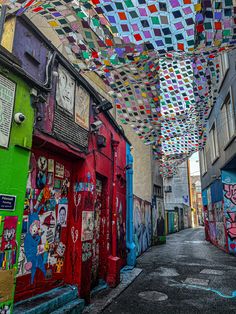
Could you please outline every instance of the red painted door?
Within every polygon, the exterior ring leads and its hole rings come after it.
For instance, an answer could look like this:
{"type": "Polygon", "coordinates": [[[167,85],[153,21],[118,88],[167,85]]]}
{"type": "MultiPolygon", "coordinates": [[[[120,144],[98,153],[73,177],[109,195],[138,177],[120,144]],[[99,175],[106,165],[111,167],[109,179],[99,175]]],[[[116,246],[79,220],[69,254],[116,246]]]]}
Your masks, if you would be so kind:
{"type": "Polygon", "coordinates": [[[96,180],[96,199],[94,211],[94,233],[92,245],[92,261],[91,284],[91,288],[97,286],[100,278],[105,279],[106,267],[106,205],[105,184],[105,180],[97,177],[96,180]]]}
{"type": "Polygon", "coordinates": [[[120,266],[123,267],[126,263],[126,255],[127,257],[126,250],[126,181],[124,176],[118,173],[117,178],[117,196],[116,200],[117,220],[117,256],[121,259],[120,262],[120,266]]]}
{"type": "Polygon", "coordinates": [[[21,300],[63,284],[65,277],[65,270],[66,252],[68,237],[68,218],[71,210],[70,199],[70,186],[74,186],[71,181],[72,167],[71,163],[67,160],[59,156],[49,152],[35,149],[32,154],[26,193],[20,250],[16,288],[16,300],[21,300]]]}

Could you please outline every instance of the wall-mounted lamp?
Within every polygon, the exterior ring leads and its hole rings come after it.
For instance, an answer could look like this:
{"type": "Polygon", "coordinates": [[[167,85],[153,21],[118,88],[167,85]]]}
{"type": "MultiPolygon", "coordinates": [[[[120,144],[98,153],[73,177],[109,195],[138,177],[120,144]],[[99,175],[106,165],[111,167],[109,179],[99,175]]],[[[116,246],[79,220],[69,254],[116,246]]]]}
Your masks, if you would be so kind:
{"type": "Polygon", "coordinates": [[[112,103],[107,100],[104,100],[98,104],[93,103],[95,104],[93,104],[93,108],[96,114],[98,114],[102,112],[108,111],[108,110],[112,109],[113,105],[112,107],[112,103]]]}

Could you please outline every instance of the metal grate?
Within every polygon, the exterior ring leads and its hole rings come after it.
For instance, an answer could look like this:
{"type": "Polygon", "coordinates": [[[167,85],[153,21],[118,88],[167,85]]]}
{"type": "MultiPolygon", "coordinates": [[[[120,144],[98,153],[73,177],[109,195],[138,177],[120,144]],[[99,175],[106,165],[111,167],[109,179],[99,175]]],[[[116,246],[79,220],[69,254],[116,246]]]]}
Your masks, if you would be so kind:
{"type": "Polygon", "coordinates": [[[54,121],[54,127],[53,132],[56,137],[64,142],[69,143],[73,145],[78,146],[84,149],[85,150],[87,150],[88,146],[88,138],[89,132],[74,122],[74,117],[64,112],[57,107],[55,110],[54,121]]]}

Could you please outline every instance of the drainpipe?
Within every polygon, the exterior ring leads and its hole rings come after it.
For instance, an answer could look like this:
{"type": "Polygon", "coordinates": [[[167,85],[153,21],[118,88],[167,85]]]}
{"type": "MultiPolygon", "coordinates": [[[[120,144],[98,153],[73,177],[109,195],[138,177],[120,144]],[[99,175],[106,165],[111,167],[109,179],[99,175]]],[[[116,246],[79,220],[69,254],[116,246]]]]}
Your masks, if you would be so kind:
{"type": "Polygon", "coordinates": [[[189,197],[190,208],[191,218],[191,227],[193,227],[192,218],[193,214],[192,216],[192,191],[191,182],[190,167],[190,161],[188,158],[187,163],[187,169],[188,181],[189,197]]]}
{"type": "Polygon", "coordinates": [[[126,222],[126,246],[128,251],[127,258],[127,265],[131,266],[135,266],[136,264],[136,248],[135,244],[133,240],[133,158],[130,150],[130,146],[127,142],[126,145],[126,162],[127,166],[126,176],[127,186],[126,193],[127,201],[126,222]]]}
{"type": "Polygon", "coordinates": [[[0,20],[0,45],[1,45],[3,33],[4,31],[5,18],[6,18],[7,7],[6,5],[2,5],[1,7],[0,20]]]}
{"type": "Polygon", "coordinates": [[[112,236],[111,234],[112,240],[112,245],[111,254],[108,258],[108,267],[107,282],[111,287],[115,287],[119,284],[120,280],[120,259],[117,255],[117,208],[116,204],[117,190],[116,186],[117,184],[117,150],[119,143],[118,141],[114,140],[112,140],[113,158],[113,174],[112,205],[112,236]]]}

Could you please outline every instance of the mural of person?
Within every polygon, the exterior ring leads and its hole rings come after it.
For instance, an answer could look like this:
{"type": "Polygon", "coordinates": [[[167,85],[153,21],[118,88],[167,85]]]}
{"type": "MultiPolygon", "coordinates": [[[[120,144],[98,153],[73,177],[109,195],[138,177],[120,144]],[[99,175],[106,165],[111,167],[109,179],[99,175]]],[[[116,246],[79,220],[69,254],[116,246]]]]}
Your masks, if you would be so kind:
{"type": "Polygon", "coordinates": [[[142,246],[141,244],[142,230],[142,225],[141,210],[140,205],[138,200],[135,200],[134,203],[134,240],[136,247],[136,254],[137,256],[141,254],[141,250],[142,246]]]}
{"type": "Polygon", "coordinates": [[[58,218],[58,222],[62,227],[65,226],[66,226],[67,218],[67,211],[68,207],[69,206],[60,204],[59,206],[58,213],[59,217],[58,218]]]}
{"type": "Polygon", "coordinates": [[[158,238],[162,236],[164,236],[165,232],[165,223],[163,215],[162,203],[159,200],[158,205],[158,211],[157,228],[157,236],[158,238]]]}
{"type": "Polygon", "coordinates": [[[26,255],[27,262],[25,265],[26,272],[27,271],[31,270],[31,285],[34,281],[35,274],[36,272],[37,267],[38,268],[43,272],[44,276],[46,275],[46,271],[45,266],[43,262],[42,250],[40,249],[39,248],[41,243],[41,239],[40,222],[39,217],[37,213],[33,213],[29,215],[29,226],[28,231],[25,238],[24,243],[25,257],[26,255]]]}

